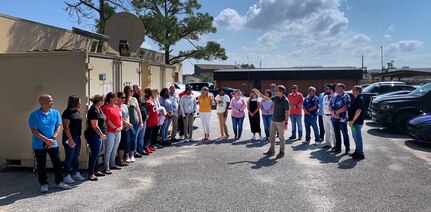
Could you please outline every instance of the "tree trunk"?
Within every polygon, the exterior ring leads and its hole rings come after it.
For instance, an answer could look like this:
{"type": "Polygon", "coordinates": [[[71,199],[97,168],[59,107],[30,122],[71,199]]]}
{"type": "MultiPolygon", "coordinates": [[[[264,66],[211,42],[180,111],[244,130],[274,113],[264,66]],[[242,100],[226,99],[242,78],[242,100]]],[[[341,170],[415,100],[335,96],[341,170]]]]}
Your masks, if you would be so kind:
{"type": "Polygon", "coordinates": [[[170,65],[170,54],[169,47],[167,47],[165,51],[165,64],[170,65]]]}

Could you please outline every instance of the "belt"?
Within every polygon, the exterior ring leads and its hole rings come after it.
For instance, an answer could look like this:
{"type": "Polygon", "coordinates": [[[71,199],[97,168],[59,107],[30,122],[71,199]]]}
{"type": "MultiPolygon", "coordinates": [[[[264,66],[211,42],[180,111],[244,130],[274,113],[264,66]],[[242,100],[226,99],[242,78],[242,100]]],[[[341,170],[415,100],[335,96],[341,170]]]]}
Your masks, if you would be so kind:
{"type": "Polygon", "coordinates": [[[327,116],[331,116],[331,114],[324,114],[327,116]]]}

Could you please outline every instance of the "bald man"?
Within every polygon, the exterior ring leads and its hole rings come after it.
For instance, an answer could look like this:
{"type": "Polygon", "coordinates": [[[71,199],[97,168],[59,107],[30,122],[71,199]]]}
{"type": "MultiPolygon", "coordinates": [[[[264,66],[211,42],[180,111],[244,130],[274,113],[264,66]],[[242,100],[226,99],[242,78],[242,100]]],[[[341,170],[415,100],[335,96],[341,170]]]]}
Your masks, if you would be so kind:
{"type": "Polygon", "coordinates": [[[40,191],[43,193],[48,192],[48,185],[46,169],[46,155],[49,155],[53,165],[55,174],[55,181],[57,185],[57,188],[64,189],[70,189],[71,187],[63,182],[60,157],[59,154],[59,150],[57,141],[57,137],[62,128],[61,126],[62,120],[59,111],[51,108],[53,104],[53,99],[50,95],[44,94],[39,97],[40,108],[30,114],[29,120],[29,124],[32,134],[32,147],[34,150],[37,162],[38,177],[41,187],[40,191]]]}

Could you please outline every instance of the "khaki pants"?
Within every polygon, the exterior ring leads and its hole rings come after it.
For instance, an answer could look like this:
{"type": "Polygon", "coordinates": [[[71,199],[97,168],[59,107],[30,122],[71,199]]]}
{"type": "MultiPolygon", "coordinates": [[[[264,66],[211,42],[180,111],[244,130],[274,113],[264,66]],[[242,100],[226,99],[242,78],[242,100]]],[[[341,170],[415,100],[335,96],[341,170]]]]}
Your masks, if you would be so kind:
{"type": "Polygon", "coordinates": [[[224,113],[217,113],[218,118],[219,122],[219,126],[221,134],[221,136],[229,136],[227,127],[226,122],[227,117],[224,117],[224,113]]]}
{"type": "Polygon", "coordinates": [[[192,139],[193,133],[193,129],[194,115],[190,114],[186,114],[184,118],[184,131],[185,139],[192,139]]]}
{"type": "Polygon", "coordinates": [[[270,132],[270,147],[269,151],[275,151],[275,142],[276,132],[278,132],[280,141],[280,152],[284,152],[285,150],[284,126],[284,122],[277,122],[271,121],[270,132]]]}
{"type": "Polygon", "coordinates": [[[178,127],[178,117],[173,116],[172,119],[172,126],[171,135],[171,139],[175,139],[177,133],[178,127]]]}

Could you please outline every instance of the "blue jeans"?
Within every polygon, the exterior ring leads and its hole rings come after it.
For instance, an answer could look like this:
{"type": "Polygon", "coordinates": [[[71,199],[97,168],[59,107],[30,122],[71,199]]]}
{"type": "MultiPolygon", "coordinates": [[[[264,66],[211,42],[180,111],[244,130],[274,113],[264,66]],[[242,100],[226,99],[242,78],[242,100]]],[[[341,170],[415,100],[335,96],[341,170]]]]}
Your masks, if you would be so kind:
{"type": "Polygon", "coordinates": [[[273,115],[271,114],[269,115],[262,115],[263,125],[264,123],[264,129],[266,137],[270,137],[270,129],[272,117],[273,115]]]}
{"type": "Polygon", "coordinates": [[[73,139],[75,143],[75,147],[73,148],[66,144],[67,137],[64,137],[62,142],[64,147],[65,153],[65,158],[63,168],[64,166],[64,173],[67,175],[72,173],[70,169],[73,168],[74,173],[79,171],[79,157],[81,146],[81,137],[76,135],[73,139]]]}
{"type": "Polygon", "coordinates": [[[357,124],[353,124],[351,129],[352,131],[352,136],[355,142],[356,148],[355,152],[361,154],[363,154],[363,142],[362,138],[361,131],[363,125],[357,124]]]}
{"type": "Polygon", "coordinates": [[[334,120],[332,121],[333,125],[335,138],[336,142],[335,149],[340,150],[341,150],[341,132],[343,135],[343,139],[346,150],[350,150],[349,138],[347,128],[347,123],[343,122],[340,122],[340,120],[334,120]]]}
{"type": "Polygon", "coordinates": [[[98,172],[98,159],[103,145],[102,140],[98,134],[89,132],[86,131],[84,135],[90,148],[89,160],[88,165],[88,175],[90,176],[98,172]]]}
{"type": "Polygon", "coordinates": [[[110,132],[107,132],[107,139],[105,142],[104,164],[105,169],[109,169],[111,167],[115,166],[115,160],[120,142],[121,138],[121,132],[114,133],[110,132]]]}
{"type": "Polygon", "coordinates": [[[294,114],[295,115],[290,115],[290,119],[292,124],[292,136],[296,137],[296,136],[297,126],[298,128],[298,137],[301,138],[303,134],[302,127],[302,115],[298,115],[294,114]]]}
{"type": "Polygon", "coordinates": [[[168,130],[170,125],[172,121],[172,118],[170,118],[166,120],[165,121],[161,127],[161,133],[162,141],[167,141],[168,139],[167,140],[168,134],[168,130]]]}
{"type": "Polygon", "coordinates": [[[135,140],[134,139],[135,148],[131,149],[133,150],[140,154],[144,153],[143,152],[144,146],[144,136],[146,132],[146,127],[147,121],[144,121],[143,124],[143,128],[141,129],[139,129],[139,123],[136,128],[134,127],[137,134],[135,140]]]}
{"type": "Polygon", "coordinates": [[[306,141],[310,141],[311,140],[311,136],[310,125],[313,129],[315,138],[315,142],[320,142],[319,132],[317,122],[317,115],[315,116],[305,115],[304,118],[304,122],[306,134],[306,141]]]}
{"type": "Polygon", "coordinates": [[[232,121],[234,133],[235,137],[240,138],[242,134],[243,129],[243,125],[244,117],[240,118],[238,118],[232,117],[232,121]]]}

